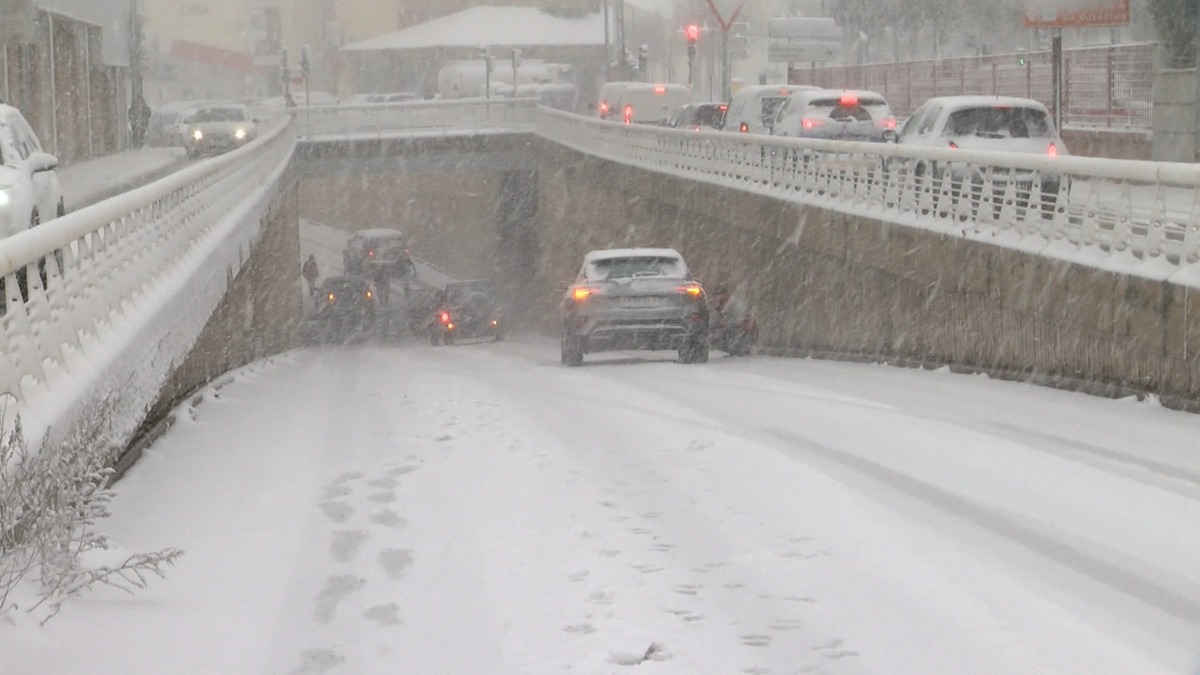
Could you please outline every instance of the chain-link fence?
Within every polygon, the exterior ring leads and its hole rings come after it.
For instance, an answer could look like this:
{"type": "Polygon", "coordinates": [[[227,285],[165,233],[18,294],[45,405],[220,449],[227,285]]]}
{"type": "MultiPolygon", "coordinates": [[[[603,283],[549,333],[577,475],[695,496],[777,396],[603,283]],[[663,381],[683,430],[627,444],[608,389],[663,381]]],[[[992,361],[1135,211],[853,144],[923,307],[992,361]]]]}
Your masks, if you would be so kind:
{"type": "MultiPolygon", "coordinates": [[[[929,98],[936,96],[970,94],[1016,96],[1036,99],[1049,106],[1053,103],[1051,52],[1027,53],[850,66],[792,69],[790,82],[833,88],[867,89],[882,93],[898,116],[907,116],[929,98]]],[[[1063,125],[1071,127],[1093,127],[1147,131],[1151,126],[1151,91],[1155,43],[1134,44],[1064,50],[1063,125]]]]}

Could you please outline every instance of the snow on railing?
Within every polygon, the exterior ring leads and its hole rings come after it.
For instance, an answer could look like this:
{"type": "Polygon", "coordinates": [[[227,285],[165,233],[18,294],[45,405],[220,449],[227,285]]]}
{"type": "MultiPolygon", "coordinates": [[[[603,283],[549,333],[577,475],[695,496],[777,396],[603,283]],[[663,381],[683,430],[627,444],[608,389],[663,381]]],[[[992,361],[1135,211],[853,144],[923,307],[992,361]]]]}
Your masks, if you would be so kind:
{"type": "MultiPolygon", "coordinates": [[[[187,354],[233,275],[241,268],[277,181],[290,160],[296,142],[291,125],[280,123],[243,148],[191,165],[156,182],[45,223],[0,241],[0,396],[5,428],[19,411],[28,437],[35,442],[70,410],[98,404],[85,399],[110,398],[108,409],[149,408],[169,370],[187,354]],[[134,373],[110,373],[131,365],[134,373]]],[[[124,421],[105,420],[108,426],[139,425],[141,418],[124,421]]]]}
{"type": "Polygon", "coordinates": [[[472,99],[440,100],[349,106],[319,106],[295,108],[290,111],[296,122],[297,136],[304,140],[394,137],[401,135],[459,135],[466,131],[530,131],[536,116],[537,98],[476,98],[472,99]]]}
{"type": "Polygon", "coordinates": [[[626,164],[839,211],[990,242],[1125,273],[1164,279],[1200,261],[1200,166],[1188,164],[994,152],[784,138],[713,131],[697,132],[609,122],[540,108],[537,125],[538,135],[576,150],[626,164]]]}

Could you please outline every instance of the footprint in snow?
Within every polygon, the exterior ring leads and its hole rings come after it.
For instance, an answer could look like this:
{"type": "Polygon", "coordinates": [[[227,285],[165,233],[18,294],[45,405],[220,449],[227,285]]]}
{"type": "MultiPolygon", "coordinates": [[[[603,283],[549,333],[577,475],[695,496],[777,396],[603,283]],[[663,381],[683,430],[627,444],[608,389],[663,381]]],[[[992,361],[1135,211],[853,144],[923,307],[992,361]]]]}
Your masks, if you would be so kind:
{"type": "Polygon", "coordinates": [[[402,578],[413,561],[411,551],[404,549],[386,549],[380,552],[379,560],[390,580],[396,581],[402,578]]]}
{"type": "Polygon", "coordinates": [[[353,508],[346,504],[341,502],[324,502],[320,505],[325,515],[331,520],[337,523],[343,523],[347,521],[354,512],[353,508]]]}
{"type": "Polygon", "coordinates": [[[348,562],[352,560],[361,546],[368,539],[368,533],[360,530],[342,530],[334,532],[333,542],[331,545],[331,551],[335,560],[342,563],[348,562]]]}
{"type": "Polygon", "coordinates": [[[370,516],[369,520],[374,523],[393,529],[397,529],[405,525],[406,521],[391,509],[386,509],[370,516]]]}
{"type": "Polygon", "coordinates": [[[374,606],[366,610],[363,615],[366,618],[373,621],[382,626],[392,626],[400,624],[401,621],[398,615],[399,607],[394,604],[374,606]]]}
{"type": "Polygon", "coordinates": [[[316,603],[315,618],[322,623],[328,623],[333,620],[338,606],[343,599],[352,592],[362,587],[365,583],[364,579],[348,575],[328,577],[325,586],[317,597],[316,603]]]}
{"type": "Polygon", "coordinates": [[[345,657],[330,649],[313,648],[301,652],[301,665],[292,671],[290,675],[319,675],[345,663],[345,657]]]}

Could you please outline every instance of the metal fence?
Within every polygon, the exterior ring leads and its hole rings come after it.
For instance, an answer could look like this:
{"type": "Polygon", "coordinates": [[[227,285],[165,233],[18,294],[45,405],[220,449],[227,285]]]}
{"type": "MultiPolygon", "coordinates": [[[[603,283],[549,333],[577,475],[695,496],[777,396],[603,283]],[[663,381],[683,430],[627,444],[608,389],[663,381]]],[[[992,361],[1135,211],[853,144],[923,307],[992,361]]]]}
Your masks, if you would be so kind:
{"type": "MultiPolygon", "coordinates": [[[[1036,99],[1050,107],[1053,101],[1051,52],[1036,52],[1025,54],[1015,54],[792,70],[792,84],[808,84],[831,88],[867,89],[882,93],[898,116],[908,116],[928,98],[936,96],[972,94],[1016,96],[1036,99]]],[[[1155,42],[1114,46],[1064,50],[1063,126],[1142,131],[1151,129],[1151,95],[1155,42]]]]}

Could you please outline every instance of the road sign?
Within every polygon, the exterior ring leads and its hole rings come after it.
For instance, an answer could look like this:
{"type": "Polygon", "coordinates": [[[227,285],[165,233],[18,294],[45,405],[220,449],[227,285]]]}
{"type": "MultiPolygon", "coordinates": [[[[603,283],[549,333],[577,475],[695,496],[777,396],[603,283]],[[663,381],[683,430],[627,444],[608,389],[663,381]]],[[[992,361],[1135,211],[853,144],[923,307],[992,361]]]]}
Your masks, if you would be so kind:
{"type": "Polygon", "coordinates": [[[727,39],[727,47],[731,50],[748,50],[750,45],[749,37],[745,36],[730,34],[727,39]]]}
{"type": "Polygon", "coordinates": [[[736,36],[741,37],[749,37],[749,22],[735,22],[730,25],[729,34],[732,37],[736,36]]]}
{"type": "Polygon", "coordinates": [[[836,41],[841,39],[841,29],[833,18],[813,17],[789,17],[785,18],[772,18],[768,20],[768,37],[815,41],[836,41]]]}
{"type": "Polygon", "coordinates": [[[723,33],[728,33],[744,6],[746,0],[706,0],[707,4],[719,23],[723,33]]]}
{"type": "Polygon", "coordinates": [[[1025,0],[1024,26],[1028,28],[1051,28],[1117,26],[1130,24],[1129,0],[1025,0]]]}
{"type": "Polygon", "coordinates": [[[833,44],[814,42],[770,42],[768,46],[767,61],[772,62],[807,62],[832,60],[836,56],[837,46],[833,44]]]}
{"type": "Polygon", "coordinates": [[[748,49],[731,49],[729,52],[729,58],[732,60],[746,60],[750,58],[750,53],[748,49]]]}

